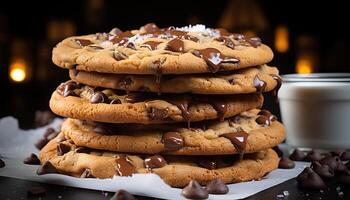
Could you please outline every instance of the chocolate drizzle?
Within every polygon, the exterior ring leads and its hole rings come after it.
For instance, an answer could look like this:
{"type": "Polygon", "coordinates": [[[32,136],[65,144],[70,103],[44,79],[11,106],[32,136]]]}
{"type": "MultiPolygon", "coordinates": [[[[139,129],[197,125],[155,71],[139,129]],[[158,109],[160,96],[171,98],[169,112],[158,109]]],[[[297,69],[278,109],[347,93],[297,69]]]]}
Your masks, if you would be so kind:
{"type": "Polygon", "coordinates": [[[211,102],[211,103],[217,112],[220,120],[221,122],[224,121],[224,118],[227,111],[227,104],[222,102],[211,102]]]}
{"type": "Polygon", "coordinates": [[[249,134],[242,130],[241,130],[237,132],[227,133],[220,136],[227,138],[228,139],[229,139],[236,149],[239,154],[241,159],[243,158],[244,152],[246,145],[247,139],[249,135],[249,134]]]}
{"type": "Polygon", "coordinates": [[[222,63],[224,63],[236,64],[240,61],[238,59],[231,57],[226,57],[218,50],[214,48],[205,48],[207,49],[195,50],[192,53],[196,56],[201,58],[204,59],[209,67],[210,71],[214,73],[218,71],[219,71],[222,66],[222,63]]]}
{"type": "Polygon", "coordinates": [[[266,86],[267,85],[265,81],[261,80],[257,75],[254,77],[253,84],[254,88],[255,87],[257,92],[260,93],[261,93],[265,90],[266,86]]]}
{"type": "Polygon", "coordinates": [[[120,155],[116,157],[116,170],[118,175],[121,176],[130,176],[135,173],[136,173],[136,169],[134,165],[133,165],[131,161],[128,157],[129,156],[124,155],[120,155]]]}
{"type": "Polygon", "coordinates": [[[152,51],[158,48],[156,47],[163,42],[149,41],[148,41],[146,42],[141,45],[140,46],[140,47],[144,47],[147,48],[152,51]]]}
{"type": "Polygon", "coordinates": [[[183,41],[177,38],[175,38],[168,42],[165,48],[165,50],[167,50],[175,52],[183,52],[184,50],[184,45],[183,41]]]}
{"type": "Polygon", "coordinates": [[[84,39],[75,39],[74,41],[81,47],[83,47],[93,44],[90,40],[84,39]]]}
{"type": "Polygon", "coordinates": [[[175,105],[181,110],[182,116],[186,121],[187,123],[188,128],[190,129],[191,118],[190,113],[188,110],[189,105],[192,99],[193,98],[178,98],[174,100],[170,100],[169,102],[175,105]]]}
{"type": "Polygon", "coordinates": [[[282,84],[282,80],[280,76],[278,75],[272,74],[271,76],[277,83],[277,84],[273,91],[272,92],[272,93],[274,97],[275,102],[278,103],[278,92],[282,84]]]}

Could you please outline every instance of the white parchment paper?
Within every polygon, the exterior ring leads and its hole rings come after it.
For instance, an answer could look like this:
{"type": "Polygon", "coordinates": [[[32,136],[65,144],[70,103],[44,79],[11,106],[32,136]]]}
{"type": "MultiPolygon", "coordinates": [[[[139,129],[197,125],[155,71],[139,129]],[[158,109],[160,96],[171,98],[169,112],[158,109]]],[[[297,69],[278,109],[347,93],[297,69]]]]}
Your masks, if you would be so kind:
{"type": "MultiPolygon", "coordinates": [[[[18,128],[18,121],[12,117],[0,118],[0,157],[5,161],[6,165],[4,168],[0,168],[0,176],[10,177],[34,181],[51,183],[56,184],[75,187],[114,192],[120,189],[124,189],[133,194],[158,198],[169,199],[185,199],[181,195],[181,189],[176,188],[172,188],[162,181],[159,176],[152,174],[136,174],[131,177],[115,177],[112,179],[83,179],[57,174],[37,175],[36,170],[39,166],[27,165],[23,164],[23,159],[32,153],[38,154],[38,150],[33,145],[38,139],[42,137],[47,127],[52,127],[56,129],[60,124],[61,119],[55,119],[49,126],[31,130],[22,130],[18,128]]],[[[245,198],[266,189],[298,176],[297,175],[309,164],[301,162],[296,162],[296,167],[293,169],[279,169],[275,170],[259,181],[253,181],[228,185],[230,190],[228,194],[224,195],[210,195],[209,199],[222,200],[226,199],[228,200],[245,198]]]]}

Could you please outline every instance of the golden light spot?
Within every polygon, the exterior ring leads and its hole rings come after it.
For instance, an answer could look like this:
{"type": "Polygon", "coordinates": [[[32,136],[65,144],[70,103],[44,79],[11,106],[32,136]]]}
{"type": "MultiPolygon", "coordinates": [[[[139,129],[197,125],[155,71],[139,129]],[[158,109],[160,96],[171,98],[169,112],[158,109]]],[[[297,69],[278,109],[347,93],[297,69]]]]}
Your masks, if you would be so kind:
{"type": "Polygon", "coordinates": [[[305,58],[301,58],[297,60],[296,67],[296,72],[299,74],[309,74],[313,72],[313,68],[312,61],[309,59],[305,58]]]}
{"type": "Polygon", "coordinates": [[[278,25],[275,31],[275,47],[276,51],[281,52],[279,53],[284,53],[288,51],[289,47],[289,35],[288,28],[286,26],[282,25],[279,26],[278,25]]]}
{"type": "Polygon", "coordinates": [[[10,65],[9,72],[9,76],[12,81],[17,82],[21,82],[25,80],[26,78],[26,66],[24,61],[22,60],[16,60],[10,65]]]}

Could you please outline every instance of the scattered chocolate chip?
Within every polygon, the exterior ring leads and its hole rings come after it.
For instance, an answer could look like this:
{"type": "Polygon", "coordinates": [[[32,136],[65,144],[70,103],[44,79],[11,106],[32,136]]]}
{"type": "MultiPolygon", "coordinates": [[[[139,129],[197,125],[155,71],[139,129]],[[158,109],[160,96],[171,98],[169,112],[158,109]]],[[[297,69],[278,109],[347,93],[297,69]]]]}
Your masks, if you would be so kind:
{"type": "Polygon", "coordinates": [[[173,39],[166,44],[165,49],[166,50],[172,51],[175,52],[183,52],[184,50],[184,45],[183,41],[177,38],[175,38],[173,39]]]}
{"type": "Polygon", "coordinates": [[[261,115],[257,117],[255,121],[256,121],[256,123],[260,124],[258,125],[269,126],[270,124],[270,120],[266,117],[262,115],[261,115]]]}
{"type": "Polygon", "coordinates": [[[189,199],[207,199],[209,197],[208,192],[206,189],[202,188],[202,187],[197,181],[193,180],[191,180],[188,185],[184,188],[183,189],[181,193],[183,196],[189,199]]]}
{"type": "Polygon", "coordinates": [[[70,146],[67,145],[63,143],[58,143],[57,146],[57,155],[60,156],[61,156],[70,151],[70,146]]]}
{"type": "Polygon", "coordinates": [[[93,44],[90,40],[84,39],[75,39],[75,41],[80,47],[84,47],[89,45],[92,44],[93,44]]]}
{"type": "Polygon", "coordinates": [[[150,157],[149,157],[144,160],[145,167],[148,168],[152,169],[155,168],[160,168],[166,165],[167,164],[166,160],[161,156],[159,155],[155,155],[150,157]]]}
{"type": "Polygon", "coordinates": [[[254,78],[253,82],[253,86],[256,88],[256,92],[260,92],[258,93],[264,92],[265,89],[267,84],[266,82],[262,80],[256,75],[254,78]]]}
{"type": "Polygon", "coordinates": [[[86,147],[79,147],[75,149],[75,152],[78,153],[90,153],[91,151],[92,150],[86,147]]]}
{"type": "Polygon", "coordinates": [[[343,184],[348,185],[350,185],[350,175],[348,174],[341,174],[336,176],[336,181],[343,184]]]}
{"type": "Polygon", "coordinates": [[[306,156],[304,152],[298,149],[295,149],[291,155],[288,157],[292,160],[297,161],[302,161],[304,160],[306,156]]]}
{"type": "Polygon", "coordinates": [[[36,126],[38,126],[39,127],[44,126],[50,123],[54,119],[55,115],[50,111],[39,111],[39,110],[35,112],[35,122],[36,126]]]}
{"type": "Polygon", "coordinates": [[[116,27],[112,29],[111,30],[109,33],[111,35],[117,35],[123,32],[118,28],[116,27]]]}
{"type": "Polygon", "coordinates": [[[128,58],[128,56],[120,52],[116,51],[113,52],[113,57],[118,61],[124,60],[128,58]]]}
{"type": "Polygon", "coordinates": [[[150,110],[150,114],[149,115],[151,119],[156,120],[167,118],[169,116],[168,109],[163,109],[153,108],[153,106],[150,110]]]}
{"type": "Polygon", "coordinates": [[[207,190],[209,194],[227,194],[229,191],[229,189],[225,183],[220,179],[215,179],[211,181],[206,185],[206,190],[207,190]]]}
{"type": "Polygon", "coordinates": [[[111,197],[110,200],[136,200],[136,199],[133,195],[128,192],[124,190],[119,190],[118,192],[114,194],[115,195],[111,197]]]}
{"type": "Polygon", "coordinates": [[[103,103],[108,102],[108,98],[103,92],[97,91],[91,96],[90,101],[90,103],[94,104],[99,103],[103,103]]]}
{"type": "Polygon", "coordinates": [[[181,149],[184,145],[184,139],[179,133],[175,132],[168,132],[164,134],[163,135],[162,141],[164,144],[164,150],[167,151],[173,151],[181,149]]]}
{"type": "Polygon", "coordinates": [[[45,196],[47,191],[44,187],[40,186],[35,186],[37,187],[32,187],[27,190],[27,197],[38,197],[45,196]]]}
{"type": "Polygon", "coordinates": [[[313,151],[308,152],[305,158],[305,160],[309,162],[316,161],[320,161],[322,159],[322,155],[319,151],[315,150],[311,150],[313,151]]]}
{"type": "Polygon", "coordinates": [[[34,144],[37,149],[41,150],[48,142],[49,141],[45,138],[42,138],[40,139],[34,144]]]}
{"type": "Polygon", "coordinates": [[[114,100],[113,98],[110,102],[110,104],[121,104],[121,101],[119,99],[115,98],[114,100]]]}
{"type": "Polygon", "coordinates": [[[307,189],[322,189],[326,187],[325,183],[324,182],[320,176],[311,169],[312,168],[307,167],[299,174],[297,178],[298,184],[299,187],[307,189]]]}
{"type": "Polygon", "coordinates": [[[277,146],[273,147],[272,149],[277,153],[278,157],[282,157],[283,155],[283,153],[281,149],[277,146]]]}
{"type": "Polygon", "coordinates": [[[97,178],[91,173],[93,172],[89,169],[85,169],[81,175],[80,178],[97,178]]]}
{"type": "Polygon", "coordinates": [[[350,159],[350,152],[348,151],[344,152],[341,156],[341,160],[344,161],[349,161],[350,159]]]}
{"type": "Polygon", "coordinates": [[[6,166],[4,161],[1,159],[0,160],[0,168],[2,168],[6,166]]]}
{"type": "Polygon", "coordinates": [[[23,161],[24,164],[35,165],[39,165],[40,163],[40,161],[37,156],[33,153],[31,153],[30,156],[26,157],[23,161]]]}
{"type": "Polygon", "coordinates": [[[333,157],[326,157],[322,159],[318,162],[320,162],[320,164],[324,165],[328,165],[332,170],[336,172],[338,169],[339,163],[341,163],[341,161],[339,157],[337,156],[333,157]]]}
{"type": "Polygon", "coordinates": [[[329,166],[325,164],[326,165],[322,165],[317,161],[313,161],[315,162],[312,162],[311,168],[320,176],[323,178],[330,178],[334,177],[335,173],[334,172],[329,166]]]}
{"type": "Polygon", "coordinates": [[[52,162],[46,161],[45,163],[38,168],[36,173],[39,175],[54,173],[58,173],[57,169],[50,163],[52,162]]]}
{"type": "Polygon", "coordinates": [[[286,157],[282,157],[279,162],[278,168],[283,169],[291,169],[295,167],[295,165],[294,160],[293,162],[290,158],[286,157]]]}

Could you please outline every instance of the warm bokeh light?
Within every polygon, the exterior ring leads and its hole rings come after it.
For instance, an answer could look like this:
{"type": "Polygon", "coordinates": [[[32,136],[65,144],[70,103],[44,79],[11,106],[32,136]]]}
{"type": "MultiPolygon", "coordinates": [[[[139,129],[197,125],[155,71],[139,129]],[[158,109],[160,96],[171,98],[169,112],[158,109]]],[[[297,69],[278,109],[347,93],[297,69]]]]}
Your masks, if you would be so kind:
{"type": "Polygon", "coordinates": [[[275,31],[275,48],[277,52],[284,53],[288,51],[289,47],[289,35],[288,28],[286,26],[282,25],[279,26],[278,25],[275,31]]]}
{"type": "Polygon", "coordinates": [[[313,65],[311,60],[306,58],[301,58],[297,60],[296,67],[296,72],[299,74],[309,74],[313,72],[313,65]]]}
{"type": "Polygon", "coordinates": [[[22,60],[16,60],[10,65],[9,72],[9,76],[12,81],[17,82],[21,82],[25,80],[26,78],[26,66],[24,61],[22,60]]]}

